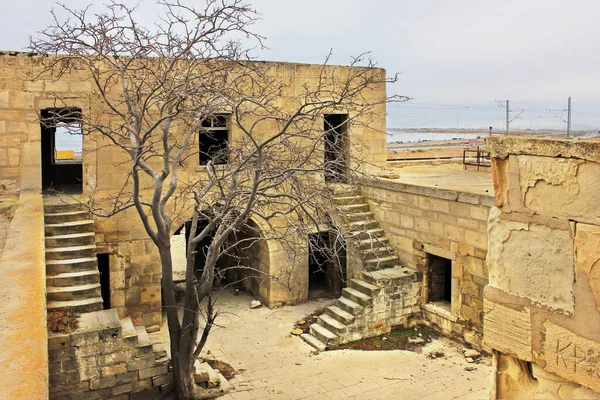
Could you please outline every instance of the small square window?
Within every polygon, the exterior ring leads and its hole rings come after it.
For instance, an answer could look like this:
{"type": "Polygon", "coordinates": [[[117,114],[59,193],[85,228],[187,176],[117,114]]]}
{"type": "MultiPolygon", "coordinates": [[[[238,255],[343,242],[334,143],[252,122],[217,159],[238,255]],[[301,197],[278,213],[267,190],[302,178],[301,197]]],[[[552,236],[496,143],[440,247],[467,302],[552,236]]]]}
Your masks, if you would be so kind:
{"type": "Polygon", "coordinates": [[[199,133],[199,161],[200,165],[205,165],[210,161],[217,165],[227,164],[228,160],[229,122],[229,116],[225,115],[217,115],[206,119],[202,122],[202,126],[199,133]]]}

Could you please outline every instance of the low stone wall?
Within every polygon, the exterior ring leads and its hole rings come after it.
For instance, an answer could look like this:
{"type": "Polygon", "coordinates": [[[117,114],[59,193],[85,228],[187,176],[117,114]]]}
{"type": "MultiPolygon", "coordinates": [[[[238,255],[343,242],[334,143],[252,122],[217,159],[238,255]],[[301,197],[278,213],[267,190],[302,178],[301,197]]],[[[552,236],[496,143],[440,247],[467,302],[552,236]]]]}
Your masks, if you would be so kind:
{"type": "Polygon", "coordinates": [[[600,264],[599,260],[600,236],[600,142],[593,142],[524,138],[494,138],[490,139],[494,167],[495,205],[491,212],[489,228],[489,251],[487,261],[490,279],[485,291],[485,318],[484,333],[485,343],[494,350],[496,383],[492,398],[550,397],[560,399],[583,398],[600,398],[600,264]]]}
{"type": "Polygon", "coordinates": [[[488,281],[488,273],[484,263],[487,253],[487,222],[489,210],[493,202],[493,197],[457,191],[411,185],[384,179],[370,179],[361,182],[361,192],[368,200],[376,218],[390,239],[390,243],[397,251],[402,263],[422,274],[421,299],[423,322],[438,326],[445,334],[458,336],[480,349],[483,330],[483,289],[488,281]],[[428,255],[434,255],[450,260],[452,265],[451,300],[447,308],[429,302],[429,287],[430,273],[427,259],[428,255]]]}
{"type": "Polygon", "coordinates": [[[144,328],[140,327],[135,328],[130,318],[119,320],[116,310],[112,309],[82,314],[79,320],[79,327],[71,334],[51,334],[48,340],[50,384],[50,399],[72,400],[79,399],[115,399],[146,400],[170,398],[174,388],[172,372],[169,371],[169,360],[164,347],[152,344],[144,328]]]}
{"type": "Polygon", "coordinates": [[[2,276],[0,287],[0,298],[4,301],[0,310],[0,325],[2,336],[0,343],[0,387],[2,387],[2,398],[11,399],[45,399],[48,395],[48,373],[46,315],[46,299],[45,295],[46,281],[44,250],[44,221],[42,196],[36,191],[23,191],[20,195],[17,209],[8,230],[7,237],[0,261],[0,269],[2,276]]]}

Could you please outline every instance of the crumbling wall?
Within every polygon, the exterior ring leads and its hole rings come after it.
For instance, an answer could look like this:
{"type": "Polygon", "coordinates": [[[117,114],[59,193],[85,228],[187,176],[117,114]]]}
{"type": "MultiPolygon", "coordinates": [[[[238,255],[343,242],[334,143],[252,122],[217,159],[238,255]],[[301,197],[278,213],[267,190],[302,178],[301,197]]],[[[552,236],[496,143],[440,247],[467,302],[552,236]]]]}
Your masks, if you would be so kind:
{"type": "Polygon", "coordinates": [[[496,383],[493,397],[504,398],[543,396],[547,398],[600,398],[600,207],[600,142],[575,142],[564,140],[521,138],[490,138],[493,163],[495,198],[489,221],[489,247],[487,261],[490,285],[485,288],[484,305],[485,312],[484,341],[494,350],[496,383]]]}
{"type": "Polygon", "coordinates": [[[485,264],[487,249],[487,221],[489,210],[493,200],[491,196],[410,185],[382,179],[373,179],[362,181],[361,192],[369,201],[376,218],[390,239],[390,243],[397,251],[403,265],[418,271],[423,275],[421,290],[421,303],[423,322],[435,325],[448,335],[457,335],[480,349],[483,330],[483,289],[488,281],[488,273],[485,264]],[[452,260],[452,284],[450,310],[429,303],[429,274],[427,264],[427,253],[452,260]]]}

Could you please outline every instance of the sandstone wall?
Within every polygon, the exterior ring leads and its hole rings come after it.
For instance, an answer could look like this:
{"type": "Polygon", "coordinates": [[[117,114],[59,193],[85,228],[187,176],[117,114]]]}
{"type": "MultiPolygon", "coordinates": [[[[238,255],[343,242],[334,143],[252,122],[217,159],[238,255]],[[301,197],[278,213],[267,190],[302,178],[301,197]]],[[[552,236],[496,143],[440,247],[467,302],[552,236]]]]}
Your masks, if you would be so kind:
{"type": "MultiPolygon", "coordinates": [[[[82,73],[54,77],[48,74],[39,76],[41,57],[11,52],[0,52],[0,191],[41,190],[41,130],[38,115],[41,109],[60,107],[80,108],[85,115],[103,115],[91,80],[82,73]]],[[[135,212],[130,210],[113,217],[96,221],[97,244],[100,252],[109,253],[111,280],[111,301],[121,317],[128,314],[138,323],[149,325],[160,323],[160,268],[157,251],[149,240],[135,212]]],[[[123,187],[126,178],[123,169],[124,154],[112,147],[106,138],[85,136],[83,142],[83,193],[90,197],[98,208],[110,209],[112,196],[123,187]]],[[[269,275],[281,275],[285,285],[275,283],[267,286],[268,294],[261,290],[261,296],[273,305],[305,299],[307,295],[307,253],[291,260],[276,246],[271,246],[275,252],[265,264],[270,266],[269,275]]],[[[385,120],[385,103],[375,107],[371,115],[358,117],[358,124],[351,126],[349,149],[352,157],[360,158],[365,166],[376,167],[386,163],[385,120]]],[[[301,93],[305,85],[315,85],[323,66],[285,63],[262,63],[272,77],[276,78],[286,87],[278,105],[287,110],[297,106],[296,93],[301,93]]],[[[189,157],[177,179],[184,184],[197,181],[206,172],[198,166],[197,157],[189,157]]],[[[381,101],[385,96],[385,84],[381,85],[365,93],[365,100],[381,101]]],[[[340,77],[351,73],[352,68],[333,66],[327,68],[340,77]]],[[[231,137],[243,136],[241,131],[232,124],[231,137]]],[[[181,221],[175,221],[174,227],[191,216],[191,212],[180,216],[181,221]]],[[[260,131],[268,133],[276,126],[266,124],[260,131]]],[[[385,76],[385,70],[374,69],[373,73],[385,76]]]]}
{"type": "Polygon", "coordinates": [[[488,283],[488,272],[484,262],[487,254],[487,221],[489,209],[493,199],[491,197],[440,189],[408,185],[381,179],[363,181],[361,189],[363,195],[368,198],[373,212],[390,239],[390,244],[396,249],[403,264],[420,272],[423,276],[421,291],[421,306],[423,313],[424,322],[438,326],[447,334],[458,335],[477,347],[481,346],[481,338],[483,330],[483,287],[488,283]],[[429,273],[427,265],[427,253],[452,260],[452,283],[450,309],[440,307],[428,303],[429,295],[429,273]]]}
{"type": "Polygon", "coordinates": [[[557,398],[600,398],[600,379],[600,230],[600,142],[592,142],[523,138],[495,138],[490,139],[494,167],[495,205],[490,216],[487,266],[490,278],[484,297],[485,318],[484,333],[485,343],[494,349],[497,362],[495,396],[501,398],[540,395],[557,398]]]}

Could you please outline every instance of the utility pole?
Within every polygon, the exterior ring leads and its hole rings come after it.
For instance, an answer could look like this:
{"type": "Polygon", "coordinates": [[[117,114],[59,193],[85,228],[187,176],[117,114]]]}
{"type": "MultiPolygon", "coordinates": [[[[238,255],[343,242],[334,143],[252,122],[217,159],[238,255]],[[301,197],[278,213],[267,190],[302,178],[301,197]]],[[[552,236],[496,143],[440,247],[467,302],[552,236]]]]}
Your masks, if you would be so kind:
{"type": "Polygon", "coordinates": [[[509,136],[509,122],[510,124],[509,115],[509,100],[506,100],[506,136],[509,136]]]}
{"type": "Polygon", "coordinates": [[[567,126],[567,133],[566,137],[569,138],[570,138],[571,125],[571,97],[568,97],[568,107],[567,126]]]}

